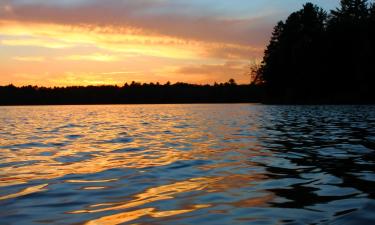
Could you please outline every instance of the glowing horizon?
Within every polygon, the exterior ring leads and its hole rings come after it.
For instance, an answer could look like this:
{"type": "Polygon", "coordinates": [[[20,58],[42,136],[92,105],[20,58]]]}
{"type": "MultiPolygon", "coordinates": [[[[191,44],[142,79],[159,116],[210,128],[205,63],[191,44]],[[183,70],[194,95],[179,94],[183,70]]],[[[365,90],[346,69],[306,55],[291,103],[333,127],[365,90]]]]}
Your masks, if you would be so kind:
{"type": "MultiPolygon", "coordinates": [[[[113,84],[120,85],[130,81],[145,82],[185,82],[202,84],[226,81],[233,77],[238,83],[248,83],[251,78],[247,75],[250,62],[260,60],[274,24],[291,12],[301,7],[303,2],[291,0],[283,4],[274,0],[251,1],[235,0],[230,3],[223,0],[218,1],[149,0],[100,1],[96,0],[64,0],[57,2],[38,0],[2,0],[0,6],[0,84],[52,86],[87,85],[113,84]]],[[[317,0],[312,2],[331,9],[337,1],[317,0]]]]}

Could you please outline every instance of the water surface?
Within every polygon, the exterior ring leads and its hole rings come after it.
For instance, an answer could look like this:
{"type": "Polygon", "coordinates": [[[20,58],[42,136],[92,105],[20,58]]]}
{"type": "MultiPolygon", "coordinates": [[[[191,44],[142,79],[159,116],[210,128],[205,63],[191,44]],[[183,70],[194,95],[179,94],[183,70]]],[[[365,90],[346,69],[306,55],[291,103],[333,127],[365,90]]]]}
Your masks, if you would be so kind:
{"type": "Polygon", "coordinates": [[[219,105],[158,105],[82,106],[46,106],[0,107],[0,224],[171,224],[198,224],[202,225],[245,224],[375,224],[375,106],[268,106],[247,104],[219,105]]]}

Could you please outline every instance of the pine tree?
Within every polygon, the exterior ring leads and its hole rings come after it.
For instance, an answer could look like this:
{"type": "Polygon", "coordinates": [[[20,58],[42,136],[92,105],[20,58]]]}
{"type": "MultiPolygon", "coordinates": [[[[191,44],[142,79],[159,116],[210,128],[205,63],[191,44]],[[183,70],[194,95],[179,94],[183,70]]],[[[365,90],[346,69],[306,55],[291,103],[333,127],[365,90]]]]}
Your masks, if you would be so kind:
{"type": "Polygon", "coordinates": [[[331,12],[329,16],[320,8],[310,3],[305,4],[302,9],[291,14],[285,22],[281,22],[275,27],[269,44],[266,49],[262,64],[256,75],[261,78],[263,85],[267,88],[269,96],[276,101],[283,102],[305,102],[312,99],[329,102],[334,102],[339,100],[348,101],[354,99],[358,101],[371,100],[371,96],[375,96],[375,68],[373,64],[375,57],[375,2],[370,3],[366,0],[341,0],[339,7],[331,12]]]}
{"type": "Polygon", "coordinates": [[[284,24],[281,20],[274,28],[270,42],[265,51],[263,60],[262,65],[260,69],[262,72],[258,73],[258,76],[257,78],[258,82],[268,82],[268,84],[272,85],[273,81],[277,79],[278,78],[274,76],[279,68],[277,68],[279,63],[277,62],[279,58],[275,55],[279,52],[281,36],[283,32],[284,24]]]}
{"type": "Polygon", "coordinates": [[[303,9],[291,14],[288,18],[285,23],[279,22],[275,27],[269,44],[266,49],[262,65],[260,69],[261,78],[267,86],[270,91],[279,95],[288,95],[289,90],[294,90],[296,87],[304,89],[304,85],[301,85],[301,80],[308,81],[312,75],[310,69],[315,62],[316,55],[315,46],[318,43],[325,28],[326,13],[320,8],[310,3],[303,5],[303,9]],[[303,68],[309,68],[308,76],[303,68]],[[303,73],[307,76],[302,76],[303,73]]]}
{"type": "Polygon", "coordinates": [[[333,21],[340,22],[355,22],[362,21],[366,19],[367,19],[368,14],[368,10],[367,5],[368,7],[368,1],[366,0],[341,0],[340,4],[340,8],[336,9],[331,12],[333,21]]]}

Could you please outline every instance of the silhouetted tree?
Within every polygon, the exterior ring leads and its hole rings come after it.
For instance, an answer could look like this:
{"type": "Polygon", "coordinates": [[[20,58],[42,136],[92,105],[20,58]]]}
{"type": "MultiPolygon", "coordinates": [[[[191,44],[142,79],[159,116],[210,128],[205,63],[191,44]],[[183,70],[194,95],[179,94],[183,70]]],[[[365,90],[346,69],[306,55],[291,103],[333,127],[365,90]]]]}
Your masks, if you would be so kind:
{"type": "Polygon", "coordinates": [[[285,23],[279,22],[274,29],[270,43],[266,49],[263,61],[259,73],[267,88],[272,96],[277,96],[281,98],[289,98],[295,95],[295,92],[308,92],[315,73],[316,67],[315,67],[319,60],[316,56],[318,55],[317,48],[325,30],[326,13],[320,8],[310,3],[303,5],[303,9],[291,14],[288,18],[285,23]]]}
{"type": "Polygon", "coordinates": [[[339,8],[331,11],[330,15],[317,6],[310,3],[305,4],[302,9],[291,14],[285,22],[279,22],[275,27],[269,44],[265,52],[262,65],[257,72],[258,80],[262,81],[268,93],[267,100],[278,102],[299,102],[303,103],[314,102],[348,102],[371,101],[374,88],[374,68],[373,64],[374,58],[374,26],[374,4],[370,8],[367,0],[341,0],[339,8]]]}
{"type": "Polygon", "coordinates": [[[237,85],[235,80],[232,78],[231,79],[230,78],[228,82],[229,84],[229,85],[233,86],[237,85]]]}
{"type": "Polygon", "coordinates": [[[367,5],[368,0],[341,0],[340,3],[340,8],[331,11],[331,20],[330,22],[347,24],[349,23],[353,23],[359,25],[359,24],[367,19],[368,10],[367,5]]]}
{"type": "Polygon", "coordinates": [[[263,84],[262,75],[260,70],[262,65],[254,63],[256,64],[251,65],[250,68],[250,80],[251,85],[255,85],[260,86],[263,84]]]}
{"type": "Polygon", "coordinates": [[[369,11],[367,7],[367,0],[342,0],[341,3],[340,8],[332,11],[330,19],[328,23],[328,31],[327,33],[329,42],[328,51],[328,55],[331,61],[327,71],[330,78],[327,86],[335,85],[336,87],[337,93],[344,95],[349,92],[360,92],[368,88],[365,80],[368,75],[369,70],[370,50],[370,39],[368,29],[368,15],[369,11]]]}

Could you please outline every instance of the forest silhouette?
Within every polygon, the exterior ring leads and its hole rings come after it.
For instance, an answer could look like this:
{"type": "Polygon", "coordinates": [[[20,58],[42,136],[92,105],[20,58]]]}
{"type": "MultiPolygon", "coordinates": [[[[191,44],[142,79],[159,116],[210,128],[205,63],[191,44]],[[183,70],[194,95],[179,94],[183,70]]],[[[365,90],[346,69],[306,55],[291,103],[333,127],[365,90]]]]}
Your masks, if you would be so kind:
{"type": "Polygon", "coordinates": [[[199,85],[183,83],[178,83],[172,84],[168,82],[164,84],[145,83],[143,84],[135,82],[121,86],[112,86],[108,85],[98,86],[87,86],[55,87],[51,88],[32,86],[15,87],[14,85],[0,87],[0,105],[36,105],[59,104],[115,104],[152,103],[235,103],[256,102],[260,102],[259,87],[250,87],[250,85],[238,85],[232,78],[229,82],[211,85],[199,85]]]}
{"type": "Polygon", "coordinates": [[[301,10],[293,13],[284,21],[280,21],[275,27],[269,44],[266,48],[262,64],[254,70],[254,83],[264,87],[266,95],[262,97],[264,102],[285,103],[374,103],[375,89],[374,85],[375,75],[375,3],[364,0],[341,0],[339,7],[328,14],[321,8],[311,3],[305,4],[301,10]]]}
{"type": "Polygon", "coordinates": [[[104,104],[127,103],[209,103],[256,102],[286,104],[344,104],[375,103],[375,2],[366,0],[341,0],[338,8],[328,13],[318,6],[311,3],[306,3],[301,10],[293,13],[284,21],[280,21],[274,28],[271,39],[264,53],[263,62],[251,69],[252,81],[250,85],[237,85],[233,78],[229,82],[212,85],[199,85],[183,83],[167,83],[163,85],[156,83],[142,84],[134,82],[121,86],[78,86],[49,88],[33,86],[15,87],[14,85],[0,86],[0,105],[39,104],[104,104]]]}

